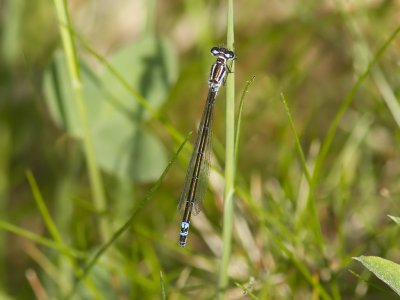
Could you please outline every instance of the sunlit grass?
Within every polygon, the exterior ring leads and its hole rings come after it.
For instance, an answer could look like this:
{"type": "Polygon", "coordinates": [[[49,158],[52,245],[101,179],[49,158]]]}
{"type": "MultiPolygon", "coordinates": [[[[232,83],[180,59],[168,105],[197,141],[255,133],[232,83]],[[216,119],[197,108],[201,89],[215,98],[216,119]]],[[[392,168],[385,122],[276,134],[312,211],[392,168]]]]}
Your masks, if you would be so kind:
{"type": "MultiPolygon", "coordinates": [[[[34,284],[52,298],[155,299],[213,299],[218,297],[230,299],[379,299],[393,295],[389,289],[354,261],[352,257],[377,256],[398,262],[399,245],[398,215],[400,166],[398,154],[399,124],[398,92],[400,79],[397,64],[399,60],[396,4],[389,2],[331,4],[318,1],[287,4],[279,2],[229,2],[187,2],[180,4],[150,2],[142,5],[128,1],[91,7],[68,5],[72,23],[48,25],[55,20],[56,10],[50,3],[32,1],[27,4],[5,6],[8,16],[3,24],[2,41],[11,45],[2,52],[4,68],[0,74],[2,99],[13,100],[0,103],[0,163],[1,251],[0,294],[17,299],[40,298],[34,284]],[[108,170],[100,172],[104,205],[93,203],[93,170],[88,173],[85,161],[96,160],[94,156],[55,122],[44,99],[41,82],[55,45],[62,45],[55,37],[59,25],[69,41],[64,50],[76,43],[78,56],[68,61],[77,71],[90,67],[93,77],[106,71],[123,87],[116,99],[126,92],[133,106],[137,104],[145,116],[138,127],[153,134],[162,145],[170,163],[162,168],[154,182],[118,177],[108,170]],[[177,245],[180,220],[176,208],[190,153],[189,147],[178,149],[188,132],[195,130],[204,104],[211,59],[208,48],[221,44],[234,49],[238,57],[233,71],[215,103],[214,158],[210,186],[201,214],[193,218],[189,242],[184,250],[177,245]],[[169,92],[161,104],[146,98],[146,89],[160,76],[150,66],[140,84],[131,82],[111,63],[113,52],[144,35],[166,39],[179,59],[179,76],[176,81],[158,85],[169,92]],[[25,279],[25,274],[38,275],[37,281],[25,279]],[[45,44],[27,43],[39,38],[45,44]],[[31,30],[32,19],[36,30],[31,30]]],[[[143,58],[143,65],[154,63],[154,52],[143,58]]],[[[102,86],[95,90],[100,94],[113,92],[102,86]]],[[[120,126],[109,137],[128,129],[120,126]]],[[[88,100],[101,106],[101,97],[88,100]]],[[[89,120],[96,112],[88,110],[89,120]]],[[[83,91],[88,82],[81,81],[83,91]]]]}

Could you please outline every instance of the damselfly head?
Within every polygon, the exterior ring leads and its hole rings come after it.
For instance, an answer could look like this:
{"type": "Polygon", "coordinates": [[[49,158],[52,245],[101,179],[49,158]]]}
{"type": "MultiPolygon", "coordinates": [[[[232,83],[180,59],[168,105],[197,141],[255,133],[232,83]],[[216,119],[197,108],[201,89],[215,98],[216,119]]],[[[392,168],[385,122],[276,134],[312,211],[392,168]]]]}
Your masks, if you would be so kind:
{"type": "Polygon", "coordinates": [[[234,52],[222,47],[221,48],[217,47],[213,47],[210,52],[214,56],[222,56],[226,59],[231,60],[231,59],[235,59],[235,55],[234,52]]]}

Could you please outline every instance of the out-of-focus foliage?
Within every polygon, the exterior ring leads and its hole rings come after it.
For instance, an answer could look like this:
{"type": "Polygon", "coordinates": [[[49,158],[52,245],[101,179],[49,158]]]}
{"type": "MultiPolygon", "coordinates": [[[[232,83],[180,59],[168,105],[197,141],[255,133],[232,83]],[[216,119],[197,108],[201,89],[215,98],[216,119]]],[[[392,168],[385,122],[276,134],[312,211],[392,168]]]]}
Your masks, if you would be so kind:
{"type": "MultiPolygon", "coordinates": [[[[149,132],[143,128],[143,123],[149,119],[149,114],[140,105],[109,69],[97,75],[89,71],[87,66],[82,63],[83,84],[86,92],[85,97],[89,120],[93,135],[93,141],[96,155],[100,166],[109,172],[118,176],[123,180],[154,180],[159,176],[166,163],[164,151],[159,141],[149,132]]],[[[175,81],[177,72],[176,59],[170,46],[164,41],[148,36],[143,39],[127,46],[110,58],[109,63],[111,67],[149,101],[153,108],[157,108],[165,99],[171,85],[175,81]]],[[[70,82],[64,56],[60,53],[56,53],[54,63],[49,66],[44,78],[44,90],[49,110],[55,122],[73,136],[82,137],[82,131],[75,102],[71,100],[73,96],[70,86],[70,82]]]]}
{"type": "MultiPolygon", "coordinates": [[[[167,299],[211,299],[217,296],[221,247],[221,226],[223,183],[220,175],[224,162],[224,87],[218,96],[214,116],[214,156],[208,193],[201,214],[193,218],[187,250],[177,247],[180,219],[176,207],[188,163],[189,149],[183,151],[158,189],[136,214],[130,227],[100,259],[78,286],[74,286],[89,258],[102,246],[98,220],[107,219],[113,234],[131,215],[132,210],[148,192],[180,145],[171,134],[171,126],[184,136],[198,124],[207,91],[207,76],[213,59],[209,54],[210,47],[225,44],[226,3],[222,1],[160,1],[128,0],[106,1],[68,1],[84,86],[84,90],[98,163],[102,168],[108,209],[100,212],[94,208],[72,95],[68,83],[67,71],[60,62],[63,58],[54,3],[49,0],[2,0],[0,4],[0,265],[0,295],[12,299],[63,298],[74,289],[75,299],[156,299],[165,293],[167,299]],[[156,109],[157,117],[138,104],[132,95],[99,57],[116,68],[123,78],[156,109]],[[36,203],[25,174],[28,169],[32,171],[49,212],[45,217],[36,203]],[[49,226],[53,221],[61,238],[56,241],[49,226]],[[88,50],[88,44],[98,57],[88,50]]],[[[317,299],[391,299],[397,296],[351,257],[377,256],[400,262],[399,228],[387,215],[399,216],[400,176],[399,135],[400,37],[389,38],[398,30],[400,2],[395,0],[345,1],[255,1],[235,1],[235,76],[237,100],[248,79],[256,77],[245,97],[238,157],[234,229],[227,299],[317,299]],[[283,92],[305,160],[303,165],[282,97],[283,92]],[[324,148],[328,137],[333,137],[330,147],[324,148]],[[307,180],[304,167],[310,172],[311,182],[307,180]],[[378,60],[369,71],[368,64],[374,59],[378,60]],[[347,98],[349,106],[339,113],[347,98]],[[361,274],[362,281],[348,270],[361,274]],[[320,160],[322,150],[327,152],[325,158],[320,160]],[[385,42],[387,47],[377,56],[385,42]]]]}

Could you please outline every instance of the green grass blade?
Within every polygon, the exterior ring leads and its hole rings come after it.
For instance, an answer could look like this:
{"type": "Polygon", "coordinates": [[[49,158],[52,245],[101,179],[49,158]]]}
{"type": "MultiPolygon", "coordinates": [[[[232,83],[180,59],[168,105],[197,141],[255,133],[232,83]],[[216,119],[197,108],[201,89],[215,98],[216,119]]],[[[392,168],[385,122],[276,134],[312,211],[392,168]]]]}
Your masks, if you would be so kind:
{"type": "Polygon", "coordinates": [[[311,176],[307,166],[307,163],[305,157],[295,125],[287,102],[283,94],[281,94],[281,99],[285,109],[295,141],[297,151],[300,158],[302,168],[307,180],[309,187],[309,194],[307,202],[307,207],[310,208],[314,233],[318,242],[318,246],[323,250],[323,238],[320,225],[320,222],[317,211],[316,206],[311,176]]]}
{"type": "MultiPolygon", "coordinates": [[[[378,64],[371,70],[371,76],[377,87],[380,93],[395,121],[398,127],[400,127],[400,104],[383,71],[378,64]]],[[[355,47],[356,52],[355,55],[355,59],[359,61],[364,66],[371,58],[371,51],[369,47],[368,43],[362,31],[361,27],[357,22],[355,17],[345,9],[339,6],[339,8],[343,15],[348,27],[352,34],[357,47],[355,47]]],[[[338,1],[338,7],[340,4],[338,1]]]]}
{"type": "Polygon", "coordinates": [[[58,251],[64,255],[69,257],[82,258],[86,258],[86,255],[82,252],[74,249],[67,246],[62,245],[51,240],[44,238],[41,236],[31,232],[27,230],[11,224],[7,222],[0,220],[0,228],[8,231],[20,236],[28,239],[31,241],[44,246],[54,249],[58,251]]]}
{"type": "MultiPolygon", "coordinates": [[[[38,186],[36,181],[31,171],[27,171],[26,174],[28,180],[33,194],[38,207],[46,226],[58,247],[56,250],[61,249],[65,249],[66,246],[62,239],[61,235],[58,230],[46,206],[38,186]]],[[[78,267],[78,265],[72,254],[68,256],[69,261],[72,266],[76,276],[80,276],[79,275],[81,271],[78,267]]],[[[95,293],[96,291],[93,284],[90,282],[85,280],[85,284],[90,292],[95,293]]],[[[58,280],[55,276],[52,280],[58,280]]]]}
{"type": "Polygon", "coordinates": [[[134,220],[136,216],[144,205],[152,196],[155,192],[160,186],[165,177],[168,173],[171,167],[188,140],[191,134],[188,134],[185,139],[164,170],[162,174],[157,181],[152,187],[147,194],[136,206],[131,214],[130,218],[113,234],[109,241],[104,244],[87,264],[83,271],[81,276],[77,280],[73,289],[67,298],[69,299],[73,297],[79,284],[88,274],[100,258],[113,244],[124,232],[128,230],[134,220]]]}
{"type": "Polygon", "coordinates": [[[160,269],[160,279],[161,295],[162,299],[165,300],[167,299],[166,294],[165,283],[163,277],[163,273],[160,269]]]}
{"type": "Polygon", "coordinates": [[[399,217],[388,215],[396,224],[400,224],[400,217],[399,217]]]}
{"type": "Polygon", "coordinates": [[[400,31],[400,26],[396,28],[374,56],[363,73],[359,76],[356,82],[344,100],[334,118],[329,128],[326,136],[322,144],[321,150],[318,156],[314,167],[313,174],[313,185],[315,185],[318,179],[321,168],[327,154],[331,146],[339,124],[348,108],[352,102],[356,93],[359,89],[361,85],[370,73],[372,69],[377,63],[383,54],[399,33],[400,31]]]}
{"type": "Polygon", "coordinates": [[[274,242],[289,258],[304,277],[308,282],[310,284],[316,289],[321,297],[325,300],[330,300],[332,299],[324,288],[315,280],[314,280],[312,275],[308,270],[305,265],[298,260],[295,256],[281,241],[278,236],[277,237],[274,233],[270,232],[274,237],[274,242]]]}
{"type": "Polygon", "coordinates": [[[240,99],[238,116],[237,119],[236,131],[235,144],[235,148],[234,152],[235,158],[235,170],[237,169],[238,155],[238,151],[240,136],[241,124],[244,101],[246,94],[247,94],[250,87],[254,82],[255,78],[255,76],[254,75],[251,79],[246,82],[245,88],[244,88],[240,99]]]}
{"type": "Polygon", "coordinates": [[[311,176],[307,166],[307,163],[305,157],[296,128],[295,127],[293,119],[287,102],[285,97],[283,93],[281,93],[281,100],[284,106],[291,129],[295,139],[296,148],[298,152],[298,154],[300,158],[302,168],[308,182],[310,186],[311,184],[311,176]]]}
{"type": "Polygon", "coordinates": [[[243,293],[243,295],[248,295],[251,299],[256,300],[261,300],[255,295],[254,295],[250,289],[245,287],[244,285],[237,283],[234,284],[241,289],[242,289],[243,293]]]}
{"type": "MultiPolygon", "coordinates": [[[[80,71],[76,48],[73,37],[73,32],[69,29],[72,28],[68,11],[66,5],[66,1],[60,0],[54,0],[59,24],[59,28],[67,61],[68,68],[71,82],[71,89],[73,90],[74,100],[78,109],[79,118],[83,131],[83,140],[85,157],[89,173],[90,185],[93,196],[94,205],[98,211],[106,211],[106,199],[101,174],[95,158],[94,149],[91,136],[86,108],[80,71]]],[[[106,219],[101,217],[100,222],[100,234],[103,240],[104,241],[108,240],[110,227],[106,219]]]]}
{"type": "MultiPolygon", "coordinates": [[[[224,210],[223,217],[223,234],[222,238],[223,244],[223,250],[221,260],[221,264],[219,272],[219,295],[220,299],[226,299],[226,291],[228,284],[228,269],[231,250],[233,219],[234,212],[233,197],[234,193],[235,161],[235,115],[234,111],[235,93],[234,60],[231,67],[232,74],[229,74],[226,83],[226,129],[225,170],[224,210]]],[[[234,13],[233,0],[228,0],[227,19],[227,46],[230,50],[234,48],[234,13]]]]}
{"type": "Polygon", "coordinates": [[[44,221],[48,230],[53,238],[57,243],[63,244],[62,241],[61,235],[58,230],[50,215],[40,191],[36,181],[31,171],[29,169],[26,173],[27,178],[29,183],[37,205],[44,221]]]}

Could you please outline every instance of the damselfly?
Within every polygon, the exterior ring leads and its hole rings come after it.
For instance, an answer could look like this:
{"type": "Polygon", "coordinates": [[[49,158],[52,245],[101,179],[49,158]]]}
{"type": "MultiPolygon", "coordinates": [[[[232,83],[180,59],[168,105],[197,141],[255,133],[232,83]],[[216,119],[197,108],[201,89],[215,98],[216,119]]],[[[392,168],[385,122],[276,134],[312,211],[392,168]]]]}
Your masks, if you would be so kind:
{"type": "Polygon", "coordinates": [[[179,244],[182,248],[186,245],[191,215],[197,215],[201,209],[201,204],[207,188],[208,177],[210,162],[212,126],[212,117],[215,98],[218,92],[220,87],[224,82],[229,69],[227,65],[227,61],[235,59],[235,54],[227,49],[216,47],[211,48],[211,54],[217,57],[216,61],[211,67],[208,83],[209,87],[208,95],[206,101],[205,106],[199,126],[194,148],[186,175],[184,187],[179,200],[178,209],[183,210],[183,215],[180,233],[179,244]]]}

